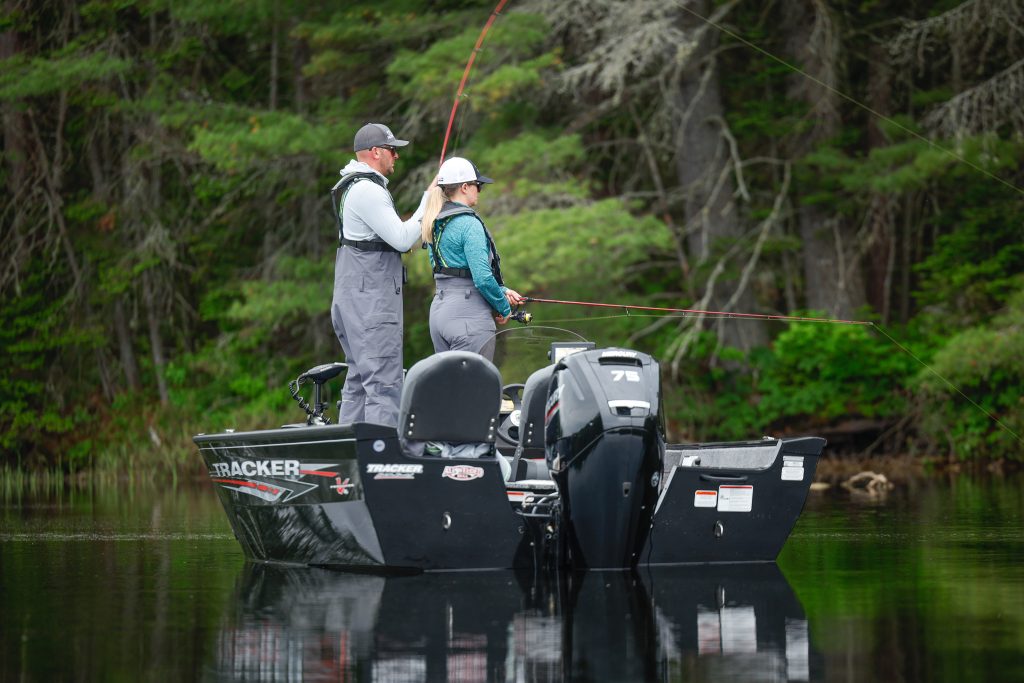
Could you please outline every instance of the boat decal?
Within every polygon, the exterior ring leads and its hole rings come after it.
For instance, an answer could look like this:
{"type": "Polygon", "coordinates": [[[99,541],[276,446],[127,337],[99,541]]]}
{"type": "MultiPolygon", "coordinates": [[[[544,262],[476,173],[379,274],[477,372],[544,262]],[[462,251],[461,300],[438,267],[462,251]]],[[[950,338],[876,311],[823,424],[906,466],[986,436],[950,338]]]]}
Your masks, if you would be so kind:
{"type": "Polygon", "coordinates": [[[211,463],[211,476],[224,478],[235,477],[251,477],[300,476],[300,463],[296,460],[250,460],[240,461],[236,460],[229,462],[219,462],[211,463]]]}
{"type": "Polygon", "coordinates": [[[261,481],[218,478],[212,479],[224,488],[256,497],[267,502],[276,503],[285,503],[308,493],[319,487],[315,484],[289,480],[289,486],[261,481]]]}
{"type": "Polygon", "coordinates": [[[350,489],[354,488],[355,484],[350,482],[350,479],[346,477],[343,482],[340,476],[335,478],[335,485],[330,487],[334,490],[341,496],[347,496],[350,489]]]}
{"type": "Polygon", "coordinates": [[[311,475],[332,478],[339,476],[339,473],[335,471],[323,471],[325,468],[338,466],[334,464],[303,463],[300,464],[299,473],[303,475],[311,475]]]}
{"type": "Polygon", "coordinates": [[[423,464],[385,463],[371,463],[367,465],[366,473],[374,475],[374,479],[383,480],[393,480],[398,479],[407,480],[414,479],[416,475],[423,473],[423,464]]]}
{"type": "Polygon", "coordinates": [[[717,506],[718,498],[718,492],[711,490],[696,490],[694,498],[694,508],[714,508],[717,506]]]}
{"type": "Polygon", "coordinates": [[[483,477],[485,472],[484,468],[475,466],[463,465],[452,465],[443,467],[442,478],[449,478],[456,481],[469,481],[483,477]]]}
{"type": "Polygon", "coordinates": [[[290,483],[294,485],[294,489],[288,489],[288,495],[282,500],[280,502],[285,503],[289,502],[314,490],[319,489],[319,484],[299,481],[289,480],[290,483]]]}
{"type": "Polygon", "coordinates": [[[752,508],[753,490],[753,485],[720,485],[718,495],[718,503],[717,507],[718,511],[745,512],[751,512],[752,508]]]}
{"type": "Polygon", "coordinates": [[[558,411],[560,403],[559,398],[563,388],[563,385],[558,385],[552,392],[546,401],[545,422],[549,422],[555,413],[558,411]]]}
{"type": "MultiPolygon", "coordinates": [[[[317,479],[307,480],[306,477],[329,478],[340,480],[340,465],[336,463],[302,463],[297,460],[236,460],[228,462],[215,462],[210,464],[209,476],[213,482],[229,490],[250,495],[269,503],[287,503],[321,487],[317,479]]],[[[343,488],[342,495],[347,495],[350,485],[343,488]]]]}

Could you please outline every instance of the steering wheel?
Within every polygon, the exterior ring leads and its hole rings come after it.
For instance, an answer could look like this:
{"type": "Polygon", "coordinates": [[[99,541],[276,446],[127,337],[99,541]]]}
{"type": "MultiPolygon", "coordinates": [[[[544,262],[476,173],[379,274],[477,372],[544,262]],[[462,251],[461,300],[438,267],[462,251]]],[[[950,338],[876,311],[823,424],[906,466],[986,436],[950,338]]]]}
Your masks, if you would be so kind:
{"type": "Polygon", "coordinates": [[[497,435],[506,445],[517,446],[519,442],[519,428],[522,405],[522,396],[525,388],[525,384],[510,384],[502,387],[502,397],[513,402],[513,409],[503,418],[496,431],[497,435]]]}

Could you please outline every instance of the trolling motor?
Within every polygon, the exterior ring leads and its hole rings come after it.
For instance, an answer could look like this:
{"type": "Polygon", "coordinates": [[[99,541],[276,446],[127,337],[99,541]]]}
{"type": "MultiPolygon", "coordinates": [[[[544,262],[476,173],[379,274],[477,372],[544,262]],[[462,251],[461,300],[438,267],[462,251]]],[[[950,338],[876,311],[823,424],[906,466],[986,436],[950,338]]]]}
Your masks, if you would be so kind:
{"type": "Polygon", "coordinates": [[[292,397],[307,414],[307,425],[326,425],[331,423],[331,419],[323,414],[328,404],[323,401],[323,385],[348,368],[347,363],[335,362],[316,366],[303,373],[289,384],[289,390],[292,397]],[[311,407],[299,393],[299,386],[310,381],[314,383],[314,393],[313,406],[311,407]]]}

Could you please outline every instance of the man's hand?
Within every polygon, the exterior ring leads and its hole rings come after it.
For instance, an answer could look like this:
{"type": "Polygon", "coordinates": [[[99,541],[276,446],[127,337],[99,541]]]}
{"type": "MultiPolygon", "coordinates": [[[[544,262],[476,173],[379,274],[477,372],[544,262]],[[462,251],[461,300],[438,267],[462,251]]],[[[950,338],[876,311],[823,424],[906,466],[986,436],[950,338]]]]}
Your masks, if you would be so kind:
{"type": "Polygon", "coordinates": [[[525,302],[525,297],[524,297],[514,290],[510,289],[506,289],[505,296],[510,305],[514,306],[519,305],[525,302]]]}
{"type": "Polygon", "coordinates": [[[499,325],[505,325],[509,319],[509,316],[495,315],[494,318],[495,322],[499,325]]]}

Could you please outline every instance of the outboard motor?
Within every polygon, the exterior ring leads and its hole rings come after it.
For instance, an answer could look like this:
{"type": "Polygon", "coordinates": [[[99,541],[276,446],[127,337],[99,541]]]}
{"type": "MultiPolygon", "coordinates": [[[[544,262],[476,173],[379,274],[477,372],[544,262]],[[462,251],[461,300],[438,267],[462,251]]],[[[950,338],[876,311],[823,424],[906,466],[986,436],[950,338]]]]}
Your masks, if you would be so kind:
{"type": "Polygon", "coordinates": [[[658,363],[647,354],[623,349],[601,349],[571,354],[556,365],[546,405],[545,458],[561,495],[559,534],[565,561],[574,569],[623,568],[635,565],[649,532],[658,497],[665,446],[664,423],[660,401],[660,371],[658,363]]]}

